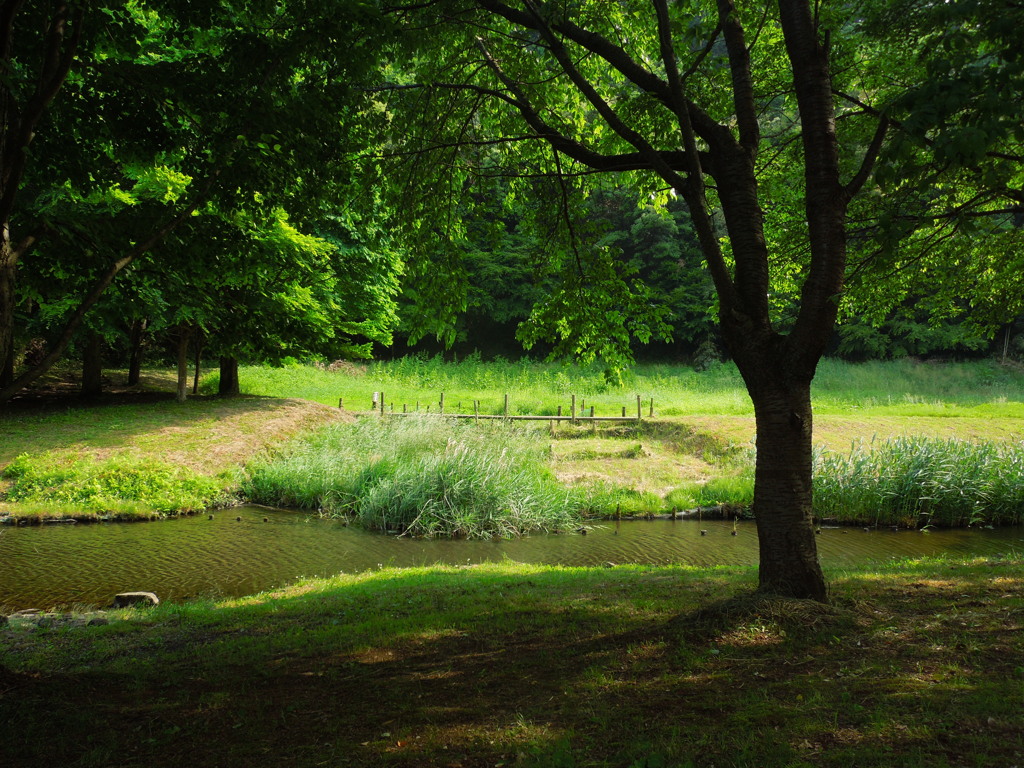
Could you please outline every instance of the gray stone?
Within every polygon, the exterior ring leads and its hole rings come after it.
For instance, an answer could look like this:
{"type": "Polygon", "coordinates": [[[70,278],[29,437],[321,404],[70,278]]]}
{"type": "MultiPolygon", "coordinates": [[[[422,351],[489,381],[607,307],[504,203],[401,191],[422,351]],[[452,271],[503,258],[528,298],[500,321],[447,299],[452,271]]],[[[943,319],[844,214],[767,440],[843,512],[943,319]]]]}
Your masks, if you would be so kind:
{"type": "Polygon", "coordinates": [[[138,592],[126,592],[115,595],[113,605],[114,608],[122,608],[134,605],[154,606],[159,604],[159,599],[153,592],[136,591],[138,592]]]}
{"type": "Polygon", "coordinates": [[[107,618],[99,617],[94,617],[88,621],[87,626],[104,626],[110,623],[107,618]]]}

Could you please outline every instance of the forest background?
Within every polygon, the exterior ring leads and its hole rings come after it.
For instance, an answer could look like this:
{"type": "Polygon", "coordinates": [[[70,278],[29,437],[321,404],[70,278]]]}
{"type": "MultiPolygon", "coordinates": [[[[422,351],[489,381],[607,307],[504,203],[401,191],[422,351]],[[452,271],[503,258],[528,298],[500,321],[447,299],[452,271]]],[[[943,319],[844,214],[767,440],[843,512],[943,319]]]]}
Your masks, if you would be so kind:
{"type": "MultiPolygon", "coordinates": [[[[212,4],[108,2],[88,13],[73,3],[6,4],[2,113],[4,128],[3,216],[7,224],[0,261],[0,383],[7,400],[66,352],[83,360],[84,394],[98,392],[102,365],[139,366],[144,347],[152,361],[205,356],[250,362],[402,355],[411,350],[455,356],[537,356],[608,361],[610,376],[634,359],[692,361],[700,367],[727,356],[717,326],[718,301],[686,205],[668,190],[645,191],[620,174],[535,174],[525,158],[515,174],[493,146],[483,142],[412,152],[396,140],[397,105],[379,83],[393,81],[401,20],[375,3],[348,3],[345,12],[328,14],[314,3],[249,5],[243,14],[212,4]],[[401,188],[438,157],[473,173],[443,195],[448,221],[406,221],[401,188]],[[583,303],[565,299],[583,282],[590,286],[583,303]]],[[[830,354],[853,360],[917,356],[1022,355],[1024,342],[1013,258],[1022,218],[1013,190],[1020,130],[1004,97],[1021,63],[1005,45],[1012,14],[978,2],[959,5],[954,16],[928,17],[912,2],[920,47],[914,52],[925,82],[911,86],[901,105],[906,136],[873,174],[872,204],[886,196],[891,205],[850,230],[856,253],[830,354]],[[930,162],[972,169],[972,186],[958,185],[942,211],[924,210],[918,198],[947,196],[950,187],[910,190],[893,177],[894,166],[916,173],[930,162]],[[913,156],[914,123],[931,134],[915,144],[935,150],[936,158],[913,156]]],[[[896,31],[880,31],[902,4],[865,5],[857,32],[882,47],[896,31]]],[[[773,286],[780,331],[796,316],[794,276],[780,269],[773,286]]],[[[799,186],[799,167],[776,161],[770,183],[799,186]]],[[[771,238],[786,246],[787,219],[773,214],[767,221],[771,238]]],[[[783,136],[774,151],[783,162],[794,137],[783,136]]],[[[839,115],[849,121],[870,109],[863,104],[839,115]]]]}

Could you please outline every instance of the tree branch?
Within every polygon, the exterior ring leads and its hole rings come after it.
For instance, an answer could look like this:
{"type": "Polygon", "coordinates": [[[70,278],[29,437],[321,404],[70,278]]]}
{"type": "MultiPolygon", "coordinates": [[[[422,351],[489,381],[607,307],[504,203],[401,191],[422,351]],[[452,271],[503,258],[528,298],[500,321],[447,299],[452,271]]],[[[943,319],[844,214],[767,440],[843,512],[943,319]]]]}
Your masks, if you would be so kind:
{"type": "Polygon", "coordinates": [[[870,176],[883,145],[889,126],[889,119],[883,115],[879,121],[875,133],[862,161],[860,168],[851,180],[844,188],[845,195],[850,199],[856,195],[870,176]]]}
{"type": "Polygon", "coordinates": [[[737,17],[737,12],[732,0],[718,0],[719,24],[723,28],[726,45],[729,56],[734,108],[736,112],[740,143],[754,160],[760,140],[760,129],[757,117],[751,71],[750,53],[745,42],[743,29],[737,17]]]}
{"type": "MultiPolygon", "coordinates": [[[[499,0],[475,0],[478,6],[498,15],[515,24],[543,33],[544,28],[555,31],[606,61],[626,79],[670,108],[671,97],[667,83],[630,57],[626,51],[599,34],[583,29],[569,20],[559,20],[550,27],[536,15],[514,9],[499,0]]],[[[732,139],[730,132],[691,101],[687,105],[696,133],[711,145],[732,139]]]]}
{"type": "Polygon", "coordinates": [[[707,206],[707,201],[702,167],[692,124],[672,43],[667,0],[653,0],[656,13],[661,56],[666,70],[675,114],[677,118],[683,145],[687,175],[685,188],[681,190],[690,212],[707,265],[723,306],[732,307],[735,302],[735,291],[707,206]]]}

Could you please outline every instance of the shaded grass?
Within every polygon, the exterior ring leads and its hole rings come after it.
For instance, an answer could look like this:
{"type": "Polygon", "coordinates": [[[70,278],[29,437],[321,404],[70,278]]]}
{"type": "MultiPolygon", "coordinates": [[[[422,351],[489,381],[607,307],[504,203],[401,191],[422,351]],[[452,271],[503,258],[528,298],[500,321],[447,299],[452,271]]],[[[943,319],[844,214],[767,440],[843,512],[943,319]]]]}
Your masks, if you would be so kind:
{"type": "Polygon", "coordinates": [[[908,766],[1015,765],[1024,757],[1024,560],[914,561],[830,575],[832,606],[754,596],[754,570],[730,568],[702,571],[681,567],[560,568],[507,564],[381,571],[312,582],[243,599],[121,612],[122,620],[105,627],[6,631],[0,660],[0,739],[7,765],[154,766],[276,765],[441,766],[908,766]]]}

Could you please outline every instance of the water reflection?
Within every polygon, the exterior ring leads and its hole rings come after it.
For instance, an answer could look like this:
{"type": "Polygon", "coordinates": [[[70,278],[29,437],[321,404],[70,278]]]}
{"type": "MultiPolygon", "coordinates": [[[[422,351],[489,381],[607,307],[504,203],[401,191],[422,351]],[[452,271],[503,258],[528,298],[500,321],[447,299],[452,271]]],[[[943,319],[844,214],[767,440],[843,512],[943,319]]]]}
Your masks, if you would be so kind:
{"type": "MultiPolygon", "coordinates": [[[[286,584],[300,578],[374,569],[384,565],[405,567],[438,563],[459,564],[511,559],[518,562],[585,566],[609,563],[687,564],[697,566],[757,563],[757,538],[753,523],[740,523],[734,537],[731,522],[702,520],[607,522],[594,527],[587,535],[541,536],[509,541],[420,540],[382,536],[295,512],[249,507],[223,511],[210,520],[206,515],[158,523],[42,526],[0,529],[0,606],[7,610],[75,603],[105,605],[119,591],[148,590],[169,601],[198,596],[239,596],[286,584]]],[[[988,531],[868,532],[855,529],[825,529],[817,539],[823,566],[832,568],[894,558],[934,555],[995,555],[1024,550],[1024,528],[988,531]]]]}

